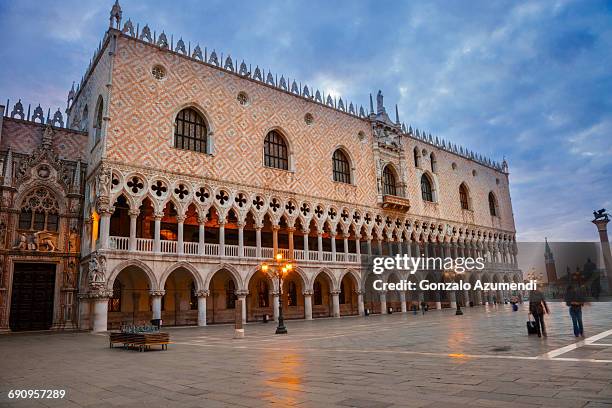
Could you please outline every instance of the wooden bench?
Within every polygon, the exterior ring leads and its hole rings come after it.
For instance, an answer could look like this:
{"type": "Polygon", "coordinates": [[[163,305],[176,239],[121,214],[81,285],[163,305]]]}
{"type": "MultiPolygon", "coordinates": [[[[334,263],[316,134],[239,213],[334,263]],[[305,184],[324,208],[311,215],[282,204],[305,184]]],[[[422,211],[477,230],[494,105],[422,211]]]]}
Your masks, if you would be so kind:
{"type": "Polygon", "coordinates": [[[138,348],[139,351],[144,351],[148,349],[153,345],[161,345],[162,350],[167,350],[168,344],[171,344],[169,337],[169,333],[165,333],[161,332],[157,333],[128,333],[110,333],[109,340],[109,345],[112,349],[114,344],[123,344],[124,348],[138,348]]]}

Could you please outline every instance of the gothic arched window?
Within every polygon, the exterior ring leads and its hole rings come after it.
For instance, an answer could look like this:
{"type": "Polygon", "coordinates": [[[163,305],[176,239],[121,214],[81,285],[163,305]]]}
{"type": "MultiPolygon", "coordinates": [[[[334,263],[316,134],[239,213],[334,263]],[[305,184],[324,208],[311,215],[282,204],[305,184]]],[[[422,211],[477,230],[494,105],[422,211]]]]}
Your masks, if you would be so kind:
{"type": "Polygon", "coordinates": [[[297,290],[295,282],[291,281],[290,281],[288,285],[288,294],[287,298],[288,306],[297,306],[297,290]]]}
{"type": "Polygon", "coordinates": [[[94,145],[100,141],[102,135],[103,117],[104,102],[102,96],[99,96],[96,107],[95,115],[94,128],[95,136],[94,141],[94,145]]]}
{"type": "Polygon", "coordinates": [[[417,147],[415,147],[413,151],[413,153],[414,163],[415,167],[420,167],[420,155],[419,151],[417,147]]]}
{"type": "Polygon", "coordinates": [[[491,217],[492,216],[498,216],[498,214],[497,201],[493,192],[490,192],[488,196],[489,208],[491,217]]]}
{"type": "Polygon", "coordinates": [[[208,131],[203,116],[193,108],[188,107],[182,110],[178,113],[175,121],[174,142],[174,147],[181,149],[193,151],[201,153],[207,153],[207,141],[208,131]]]}
{"type": "Polygon", "coordinates": [[[88,131],[89,115],[88,109],[88,105],[85,105],[82,115],[81,122],[80,127],[81,125],[81,130],[86,132],[88,131]]]}
{"type": "Polygon", "coordinates": [[[236,296],[235,293],[235,285],[233,280],[229,279],[226,284],[226,309],[234,309],[235,307],[236,296]]]}
{"type": "Polygon", "coordinates": [[[122,283],[116,278],[113,287],[112,295],[109,299],[108,310],[110,312],[121,312],[122,283]]]}
{"type": "Polygon", "coordinates": [[[432,173],[436,173],[437,167],[437,163],[436,158],[434,152],[430,153],[430,164],[432,173]]]}
{"type": "Polygon", "coordinates": [[[282,135],[278,132],[273,130],[266,135],[264,142],[264,165],[267,167],[275,168],[283,170],[289,170],[289,157],[287,145],[282,135]]]}
{"type": "Polygon", "coordinates": [[[315,281],[313,288],[314,304],[317,305],[322,305],[323,301],[322,300],[322,287],[320,282],[319,281],[315,281]]]}
{"type": "Polygon", "coordinates": [[[462,183],[459,187],[459,192],[461,208],[465,210],[469,210],[469,201],[467,187],[462,183]]]}
{"type": "Polygon", "coordinates": [[[348,159],[345,153],[342,150],[338,149],[334,152],[332,160],[333,162],[333,181],[349,184],[351,183],[351,177],[350,164],[348,159]]]}
{"type": "Polygon", "coordinates": [[[395,176],[392,169],[390,165],[386,165],[383,171],[383,195],[397,195],[396,182],[395,176]]]}
{"type": "Polygon", "coordinates": [[[426,174],[422,174],[421,181],[422,199],[425,201],[433,202],[433,193],[432,186],[431,182],[429,178],[426,174]]]}
{"type": "Polygon", "coordinates": [[[48,231],[57,232],[59,223],[59,208],[58,203],[54,195],[47,188],[41,187],[29,193],[23,200],[19,220],[19,229],[25,230],[44,231],[48,231]]]}

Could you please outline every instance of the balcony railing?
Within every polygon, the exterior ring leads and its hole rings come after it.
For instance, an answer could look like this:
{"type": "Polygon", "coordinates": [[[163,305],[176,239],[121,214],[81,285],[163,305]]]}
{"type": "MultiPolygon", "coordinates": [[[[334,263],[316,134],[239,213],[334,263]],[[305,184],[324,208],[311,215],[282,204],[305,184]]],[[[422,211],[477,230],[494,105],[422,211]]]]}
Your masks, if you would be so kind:
{"type": "MultiPolygon", "coordinates": [[[[281,249],[279,251],[285,259],[292,259],[309,262],[351,263],[355,264],[365,260],[365,254],[361,257],[355,253],[336,252],[334,258],[334,253],[325,251],[321,252],[311,249],[307,252],[303,250],[295,249],[292,257],[289,249],[281,249]]],[[[273,248],[261,247],[258,255],[257,247],[243,246],[241,255],[239,245],[224,244],[224,257],[255,259],[271,259],[273,255],[273,248]]],[[[213,243],[205,243],[201,245],[197,242],[183,242],[183,254],[193,256],[216,257],[220,256],[220,245],[213,243]]],[[[153,239],[141,238],[135,238],[133,251],[139,253],[155,253],[155,243],[153,239]]],[[[126,237],[110,236],[109,241],[110,249],[121,251],[131,251],[130,238],[126,237]]],[[[159,252],[165,254],[178,254],[178,242],[169,240],[159,240],[159,252]]],[[[486,269],[490,271],[503,271],[517,267],[510,262],[485,262],[486,269]]]]}
{"type": "MultiPolygon", "coordinates": [[[[322,252],[322,259],[319,259],[319,252],[315,250],[306,251],[297,249],[293,250],[293,256],[291,256],[290,249],[278,249],[285,259],[293,259],[303,261],[316,261],[346,263],[356,263],[360,262],[359,256],[354,253],[335,253],[335,260],[332,252],[322,252]]],[[[241,255],[239,245],[224,244],[224,257],[238,257],[256,259],[269,259],[273,257],[273,248],[263,247],[260,248],[260,257],[257,256],[257,247],[245,246],[241,255]]],[[[220,245],[212,243],[204,243],[200,254],[200,244],[197,242],[183,242],[183,253],[186,255],[215,257],[220,255],[220,245]]],[[[121,251],[130,251],[130,237],[125,237],[111,236],[109,239],[109,245],[111,249],[121,251]]],[[[135,238],[135,252],[155,253],[155,243],[153,239],[141,238],[135,238]]],[[[178,241],[166,240],[159,240],[159,252],[165,254],[174,254],[178,253],[178,241]]]]}

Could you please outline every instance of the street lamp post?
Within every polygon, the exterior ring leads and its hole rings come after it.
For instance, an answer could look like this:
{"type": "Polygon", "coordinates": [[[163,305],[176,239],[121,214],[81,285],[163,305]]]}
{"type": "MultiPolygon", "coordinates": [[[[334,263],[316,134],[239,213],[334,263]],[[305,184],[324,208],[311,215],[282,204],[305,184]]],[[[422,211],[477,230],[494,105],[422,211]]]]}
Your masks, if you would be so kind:
{"type": "Polygon", "coordinates": [[[284,324],[283,310],[282,305],[282,277],[293,269],[293,265],[289,262],[283,264],[282,253],[277,253],[274,259],[275,263],[271,265],[264,263],[261,266],[261,270],[269,275],[272,279],[276,278],[278,279],[279,297],[279,309],[278,324],[275,334],[287,334],[287,330],[284,324]]]}

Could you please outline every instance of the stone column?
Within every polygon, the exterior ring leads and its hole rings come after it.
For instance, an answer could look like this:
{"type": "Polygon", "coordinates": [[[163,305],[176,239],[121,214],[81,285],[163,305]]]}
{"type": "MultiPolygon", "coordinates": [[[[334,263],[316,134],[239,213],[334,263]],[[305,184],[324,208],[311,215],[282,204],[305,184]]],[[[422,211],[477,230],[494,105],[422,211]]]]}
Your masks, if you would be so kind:
{"type": "Polygon", "coordinates": [[[225,256],[225,224],[226,220],[224,219],[219,219],[219,255],[223,257],[225,256]]]}
{"type": "Polygon", "coordinates": [[[401,256],[403,256],[403,240],[402,238],[398,238],[397,241],[397,246],[398,250],[397,253],[401,256]]]}
{"type": "Polygon", "coordinates": [[[389,256],[393,256],[394,255],[393,244],[393,240],[392,236],[388,236],[387,239],[387,244],[388,248],[389,256]]]}
{"type": "Polygon", "coordinates": [[[248,291],[236,291],[236,295],[239,301],[240,300],[241,300],[240,305],[241,303],[242,313],[242,324],[246,324],[247,317],[246,302],[246,297],[248,293],[248,291]]]}
{"type": "Polygon", "coordinates": [[[607,217],[592,221],[597,227],[599,235],[603,258],[607,277],[608,285],[608,293],[612,295],[612,258],[608,236],[607,229],[607,225],[609,221],[607,217]]]}
{"type": "Polygon", "coordinates": [[[468,290],[464,290],[464,306],[467,307],[469,306],[470,299],[469,295],[469,291],[468,290]]]}
{"type": "Polygon", "coordinates": [[[356,246],[356,254],[359,262],[361,259],[361,249],[360,242],[361,236],[360,234],[356,234],[355,236],[356,246]]]}
{"type": "Polygon", "coordinates": [[[255,226],[256,232],[256,256],[257,258],[261,258],[262,257],[261,252],[261,233],[262,227],[261,225],[257,225],[255,226]]]}
{"type": "Polygon", "coordinates": [[[438,290],[436,293],[436,309],[440,310],[442,309],[441,302],[440,292],[438,290]]]}
{"type": "Polygon", "coordinates": [[[206,217],[198,217],[199,232],[198,237],[198,252],[199,256],[204,254],[205,242],[205,227],[206,217]]]}
{"type": "Polygon", "coordinates": [[[130,223],[130,233],[128,250],[131,251],[136,251],[137,247],[136,233],[137,227],[137,218],[140,212],[139,210],[131,210],[129,211],[130,223]]]}
{"type": "Polygon", "coordinates": [[[378,255],[382,255],[383,252],[382,247],[382,238],[380,237],[378,237],[377,241],[377,245],[378,255]]]}
{"type": "Polygon", "coordinates": [[[337,232],[334,231],[330,232],[331,247],[332,257],[332,261],[336,262],[336,233],[337,232]]]}
{"type": "Polygon", "coordinates": [[[108,297],[103,296],[101,297],[97,297],[92,300],[94,304],[93,313],[93,318],[92,331],[96,333],[97,332],[103,332],[107,331],[108,305],[108,297]]]}
{"type": "Polygon", "coordinates": [[[304,255],[304,259],[307,260],[309,259],[309,237],[308,239],[309,230],[304,230],[302,231],[303,235],[303,239],[304,255]]]}
{"type": "Polygon", "coordinates": [[[367,253],[368,257],[371,257],[372,255],[372,237],[373,236],[369,235],[367,237],[367,253]]]}
{"type": "Polygon", "coordinates": [[[358,303],[358,312],[360,316],[364,316],[365,314],[365,309],[363,295],[363,291],[357,291],[358,303]]]}
{"type": "Polygon", "coordinates": [[[379,295],[381,311],[381,314],[386,314],[388,313],[386,299],[386,291],[379,291],[379,295]]]}
{"type": "Polygon", "coordinates": [[[289,259],[291,259],[291,260],[295,258],[294,249],[294,233],[295,229],[294,227],[290,227],[286,230],[288,230],[288,237],[289,255],[289,259]]]}
{"type": "Polygon", "coordinates": [[[239,245],[238,252],[238,257],[244,257],[244,230],[245,222],[239,222],[238,225],[239,229],[238,230],[238,247],[239,245]]]}
{"type": "Polygon", "coordinates": [[[162,297],[163,297],[165,293],[166,292],[162,290],[159,290],[155,291],[150,291],[150,295],[152,300],[152,319],[161,319],[161,309],[162,297]]]}
{"type": "Polygon", "coordinates": [[[198,302],[198,326],[207,326],[207,309],[206,311],[207,303],[207,298],[209,294],[209,290],[202,290],[197,292],[198,302]]]}
{"type": "Polygon", "coordinates": [[[345,262],[348,261],[349,247],[348,241],[349,237],[348,233],[343,236],[344,254],[345,258],[345,262]]]}
{"type": "Polygon", "coordinates": [[[274,321],[278,321],[279,313],[279,295],[278,291],[274,291],[276,292],[273,292],[273,315],[274,321]]]}
{"type": "Polygon", "coordinates": [[[403,291],[400,291],[399,295],[401,304],[401,312],[403,313],[407,312],[406,295],[407,294],[403,291]]]}
{"type": "Polygon", "coordinates": [[[180,255],[184,254],[184,221],[186,217],[183,215],[177,215],[178,232],[177,236],[178,240],[177,245],[177,254],[180,255]]]}
{"type": "Polygon", "coordinates": [[[318,250],[318,260],[321,261],[323,260],[323,249],[322,236],[322,232],[317,232],[318,250]]]}
{"type": "Polygon", "coordinates": [[[410,239],[410,237],[407,241],[406,248],[406,254],[408,257],[412,257],[412,243],[410,239]]]}
{"type": "Polygon", "coordinates": [[[278,232],[280,228],[280,226],[278,225],[273,225],[272,228],[273,248],[273,256],[276,257],[276,255],[278,252],[279,247],[278,246],[278,232]]]}
{"type": "Polygon", "coordinates": [[[312,291],[305,291],[303,292],[304,298],[305,318],[307,320],[311,320],[313,319],[312,310],[312,291]]]}
{"type": "Polygon", "coordinates": [[[156,253],[160,253],[161,251],[161,220],[163,217],[163,213],[156,213],[154,216],[154,252],[156,253]]]}
{"type": "Polygon", "coordinates": [[[110,218],[112,213],[109,209],[103,208],[105,209],[100,209],[100,222],[99,226],[100,230],[100,248],[105,249],[109,247],[110,218]]]}
{"type": "Polygon", "coordinates": [[[333,291],[331,292],[332,298],[332,315],[335,319],[340,317],[340,311],[339,296],[340,292],[338,291],[333,291]]]}

